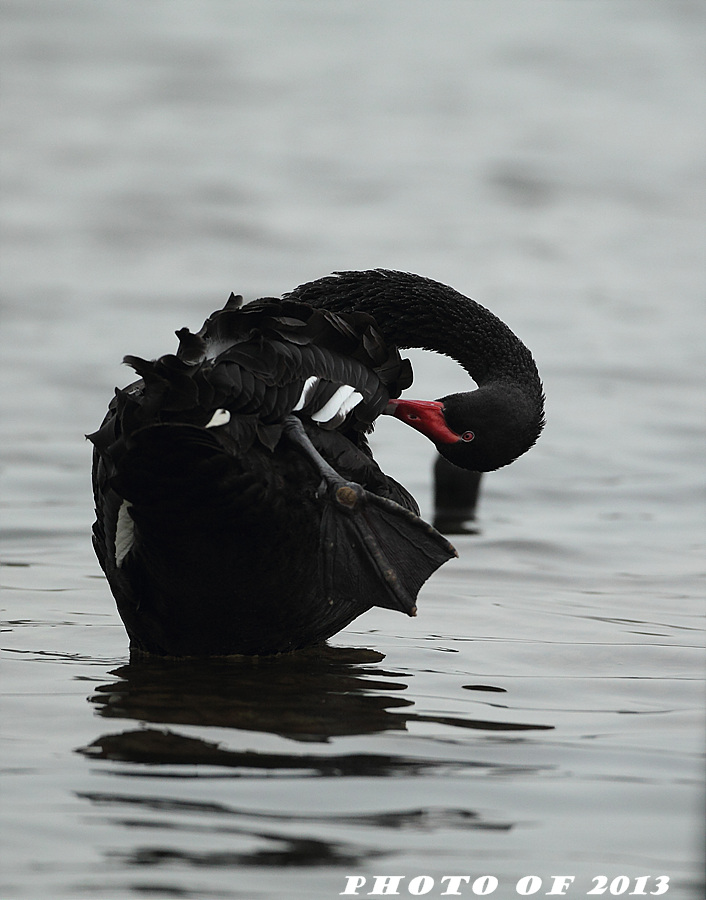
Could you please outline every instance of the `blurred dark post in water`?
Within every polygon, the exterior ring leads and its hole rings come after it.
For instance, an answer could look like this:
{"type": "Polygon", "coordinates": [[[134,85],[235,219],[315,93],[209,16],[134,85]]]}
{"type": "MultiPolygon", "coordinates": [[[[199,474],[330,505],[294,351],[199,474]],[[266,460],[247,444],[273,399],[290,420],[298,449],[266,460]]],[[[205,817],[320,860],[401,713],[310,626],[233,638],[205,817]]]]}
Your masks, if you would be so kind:
{"type": "Polygon", "coordinates": [[[439,455],[434,466],[434,528],[445,534],[476,534],[479,530],[475,522],[477,505],[480,489],[481,473],[461,469],[455,466],[439,455]]]}

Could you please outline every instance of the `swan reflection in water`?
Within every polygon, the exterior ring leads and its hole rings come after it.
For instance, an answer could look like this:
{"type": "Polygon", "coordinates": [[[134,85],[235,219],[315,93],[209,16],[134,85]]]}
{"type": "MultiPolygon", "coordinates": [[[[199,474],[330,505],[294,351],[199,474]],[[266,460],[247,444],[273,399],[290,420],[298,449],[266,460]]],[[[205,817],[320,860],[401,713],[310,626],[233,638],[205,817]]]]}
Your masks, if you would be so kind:
{"type": "Polygon", "coordinates": [[[398,693],[408,687],[390,672],[371,667],[384,659],[383,654],[368,649],[323,647],[278,657],[241,657],[174,660],[133,655],[130,664],[113,671],[117,681],[99,687],[91,700],[106,718],[129,718],[160,724],[214,726],[276,734],[299,741],[327,741],[334,736],[372,733],[404,727],[404,719],[397,718],[390,710],[412,705],[398,693]]]}
{"type": "MultiPolygon", "coordinates": [[[[413,702],[400,694],[408,688],[405,675],[379,666],[385,655],[372,649],[323,646],[278,657],[254,658],[245,657],[173,660],[134,655],[130,663],[111,672],[117,680],[99,687],[91,699],[102,717],[134,720],[162,725],[218,727],[279,735],[298,742],[325,743],[342,736],[370,735],[387,731],[406,731],[409,722],[426,722],[462,728],[510,732],[550,728],[545,725],[521,724],[412,712],[413,702]]],[[[430,763],[366,754],[345,757],[313,756],[310,760],[297,755],[229,751],[199,738],[180,736],[176,732],[143,728],[100,737],[80,752],[95,758],[151,763],[206,763],[229,766],[256,765],[261,768],[316,768],[323,773],[332,769],[349,774],[423,766],[430,763]],[[287,758],[301,763],[285,764],[287,758]]]]}
{"type": "MultiPolygon", "coordinates": [[[[432,754],[411,742],[408,752],[369,735],[407,731],[410,723],[423,722],[456,728],[509,733],[513,742],[522,738],[516,733],[552,727],[417,713],[413,701],[405,696],[410,675],[384,667],[384,654],[371,649],[323,646],[277,657],[176,660],[134,655],[130,662],[112,672],[113,680],[98,687],[89,699],[103,719],[111,719],[121,726],[76,751],[103,766],[113,762],[110,774],[122,776],[119,787],[81,792],[81,798],[116,823],[129,827],[134,846],[108,851],[109,858],[140,870],[180,866],[203,872],[204,868],[360,865],[393,852],[399,830],[432,831],[439,829],[509,831],[515,825],[461,803],[439,804],[436,776],[501,774],[515,766],[475,759],[463,742],[435,742],[432,754]],[[281,780],[323,778],[316,796],[332,792],[339,799],[324,811],[278,796],[281,780]],[[422,775],[408,805],[385,805],[384,793],[365,785],[367,779],[422,775]],[[229,729],[248,732],[247,745],[231,749],[221,733],[216,740],[183,731],[194,727],[229,729]],[[185,780],[201,779],[204,786],[197,797],[175,788],[185,780]],[[257,734],[282,736],[296,743],[280,749],[257,734]],[[365,736],[360,747],[336,746],[338,738],[365,736]],[[231,784],[225,790],[208,788],[215,778],[231,784]],[[259,800],[253,807],[249,786],[255,783],[259,800]],[[354,778],[353,808],[346,779],[354,778]],[[244,796],[236,785],[247,785],[244,796]]],[[[490,685],[467,685],[474,690],[503,691],[490,685]]],[[[302,781],[301,798],[310,790],[302,781]]],[[[546,768],[532,764],[527,771],[546,768]]]]}

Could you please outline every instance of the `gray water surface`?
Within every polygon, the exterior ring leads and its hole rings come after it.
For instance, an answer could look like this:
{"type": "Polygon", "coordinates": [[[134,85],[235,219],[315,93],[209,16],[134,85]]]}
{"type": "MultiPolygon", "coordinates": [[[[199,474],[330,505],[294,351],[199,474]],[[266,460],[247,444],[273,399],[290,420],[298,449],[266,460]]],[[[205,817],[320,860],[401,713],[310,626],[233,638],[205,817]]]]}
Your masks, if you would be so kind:
{"type": "MultiPolygon", "coordinates": [[[[2,897],[10,900],[168,898],[336,898],[352,876],[365,877],[364,896],[379,875],[402,876],[400,897],[433,886],[425,896],[442,896],[442,876],[458,875],[499,879],[492,897],[515,898],[518,879],[534,874],[545,896],[555,875],[575,876],[566,896],[654,893],[665,875],[670,900],[692,900],[703,894],[703,288],[704,6],[697,2],[520,0],[333,2],[6,0],[0,4],[4,69],[2,368],[2,673],[2,897]],[[174,328],[198,326],[231,293],[275,295],[332,270],[377,266],[414,271],[449,283],[500,314],[535,352],[548,395],[548,427],[534,451],[484,481],[479,535],[455,539],[461,558],[445,565],[422,590],[416,620],[380,610],[358,619],[324,650],[262,661],[130,662],[125,634],[91,549],[90,451],[82,435],[97,428],[114,387],[130,380],[122,354],[153,356],[175,349],[174,328]]],[[[375,431],[375,452],[384,469],[411,488],[429,517],[431,449],[422,437],[388,420],[375,431]]],[[[436,398],[467,383],[452,364],[415,351],[413,396],[436,398]]]]}

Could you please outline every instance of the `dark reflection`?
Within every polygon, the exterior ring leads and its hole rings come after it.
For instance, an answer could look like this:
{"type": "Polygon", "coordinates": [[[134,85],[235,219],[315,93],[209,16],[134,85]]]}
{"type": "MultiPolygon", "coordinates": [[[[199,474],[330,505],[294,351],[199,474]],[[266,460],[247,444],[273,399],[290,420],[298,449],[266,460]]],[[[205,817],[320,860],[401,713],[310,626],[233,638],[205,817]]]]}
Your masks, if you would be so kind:
{"type": "Polygon", "coordinates": [[[385,656],[373,650],[322,646],[282,657],[175,660],[139,657],[112,672],[118,680],[99,687],[90,700],[104,717],[183,725],[214,726],[277,734],[295,740],[321,742],[336,736],[370,734],[392,729],[405,729],[405,720],[390,711],[413,704],[396,693],[408,688],[398,675],[376,666],[385,656]]]}
{"type": "Polygon", "coordinates": [[[96,792],[79,794],[96,807],[111,809],[117,812],[140,809],[141,818],[125,815],[112,821],[127,828],[161,832],[165,842],[173,835],[173,842],[178,843],[178,834],[189,835],[193,841],[201,834],[214,843],[224,837],[232,839],[233,849],[225,850],[172,848],[167,846],[139,846],[127,851],[111,851],[108,856],[130,866],[162,867],[177,863],[196,868],[252,866],[312,866],[361,863],[387,854],[380,847],[368,842],[347,840],[349,826],[363,831],[364,837],[369,839],[367,828],[432,832],[441,829],[508,831],[512,829],[512,823],[488,819],[476,812],[460,808],[427,807],[362,814],[261,812],[244,809],[224,803],[208,803],[96,792]],[[261,841],[259,847],[238,848],[238,838],[261,841]],[[295,821],[302,834],[292,835],[290,828],[295,821]],[[313,836],[312,832],[322,828],[328,837],[313,836]],[[209,816],[208,824],[203,822],[204,813],[209,816]]]}
{"type": "MultiPolygon", "coordinates": [[[[112,682],[100,686],[89,699],[103,719],[123,720],[119,731],[103,735],[77,751],[90,759],[119,762],[111,771],[124,789],[84,792],[79,795],[116,825],[140,836],[134,847],[110,850],[109,859],[135,871],[258,867],[358,866],[389,854],[398,843],[385,835],[404,830],[470,829],[508,831],[514,823],[496,820],[471,809],[422,805],[435,796],[421,785],[410,808],[381,808],[376,787],[364,788],[365,812],[332,809],[323,812],[306,805],[312,778],[348,779],[348,785],[341,784],[340,795],[355,808],[364,778],[514,774],[515,766],[471,759],[462,742],[450,740],[431,743],[439,750],[420,754],[415,743],[407,754],[372,752],[388,746],[370,741],[351,753],[332,742],[335,737],[406,731],[410,722],[425,722],[461,729],[514,732],[550,727],[413,712],[413,702],[403,695],[411,676],[384,668],[384,654],[368,649],[321,647],[282,657],[257,659],[170,660],[140,657],[114,671],[112,682]],[[253,779],[300,782],[302,805],[286,803],[277,811],[254,808],[240,801],[237,786],[253,779]],[[210,726],[247,731],[245,747],[215,741],[205,729],[210,726]],[[299,742],[276,752],[258,744],[257,733],[279,735],[299,742]],[[179,795],[179,786],[192,779],[202,779],[202,799],[179,795]],[[197,735],[180,733],[188,726],[204,726],[197,735]]],[[[543,766],[526,766],[522,774],[543,770],[543,766]]],[[[468,685],[471,689],[498,690],[489,685],[468,685]]]]}
{"type": "MultiPolygon", "coordinates": [[[[324,646],[281,657],[180,660],[138,657],[111,673],[117,680],[99,687],[89,701],[97,705],[100,716],[160,724],[210,726],[274,734],[302,742],[326,743],[336,736],[367,735],[393,730],[405,731],[409,722],[427,722],[459,728],[509,732],[546,729],[552,726],[480,720],[456,716],[417,714],[408,709],[414,704],[399,693],[407,688],[403,675],[379,667],[384,655],[369,649],[324,646]]],[[[370,753],[335,755],[233,751],[201,738],[180,735],[174,730],[142,728],[105,735],[78,751],[89,757],[141,763],[185,765],[198,763],[225,767],[303,773],[376,776],[439,767],[440,761],[370,753]]]]}
{"type": "Polygon", "coordinates": [[[252,866],[321,866],[361,864],[366,861],[385,854],[370,847],[363,852],[353,850],[346,845],[318,839],[253,834],[277,843],[277,847],[267,847],[248,852],[225,851],[217,852],[188,853],[165,848],[139,848],[129,853],[115,852],[108,854],[109,858],[118,859],[121,863],[136,866],[170,866],[175,863],[200,868],[252,866]]]}
{"type": "MultiPolygon", "coordinates": [[[[287,813],[254,811],[223,803],[168,799],[157,797],[91,792],[78,794],[98,807],[125,807],[139,804],[142,812],[155,814],[170,813],[199,815],[211,814],[211,822],[206,825],[184,820],[180,822],[172,818],[165,826],[162,820],[123,818],[118,821],[126,827],[165,827],[174,831],[203,832],[211,834],[259,833],[255,830],[291,821],[292,815],[287,813]],[[240,824],[233,824],[235,818],[240,824]]],[[[382,827],[397,830],[433,831],[441,828],[465,830],[476,827],[489,828],[493,830],[508,830],[511,826],[507,823],[482,820],[479,813],[461,808],[426,807],[370,813],[297,813],[297,821],[304,824],[349,825],[382,827]]]]}

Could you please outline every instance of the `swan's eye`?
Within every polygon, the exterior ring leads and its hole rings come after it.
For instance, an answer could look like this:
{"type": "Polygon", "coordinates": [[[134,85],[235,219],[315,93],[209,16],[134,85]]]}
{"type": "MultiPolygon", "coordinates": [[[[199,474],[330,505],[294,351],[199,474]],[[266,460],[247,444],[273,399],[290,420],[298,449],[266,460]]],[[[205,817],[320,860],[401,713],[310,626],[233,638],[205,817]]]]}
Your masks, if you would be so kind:
{"type": "Polygon", "coordinates": [[[408,413],[407,419],[412,420],[419,420],[420,416],[414,413],[408,413]]]}
{"type": "Polygon", "coordinates": [[[469,442],[474,440],[475,434],[471,431],[465,431],[461,436],[461,440],[465,442],[469,442]]]}

